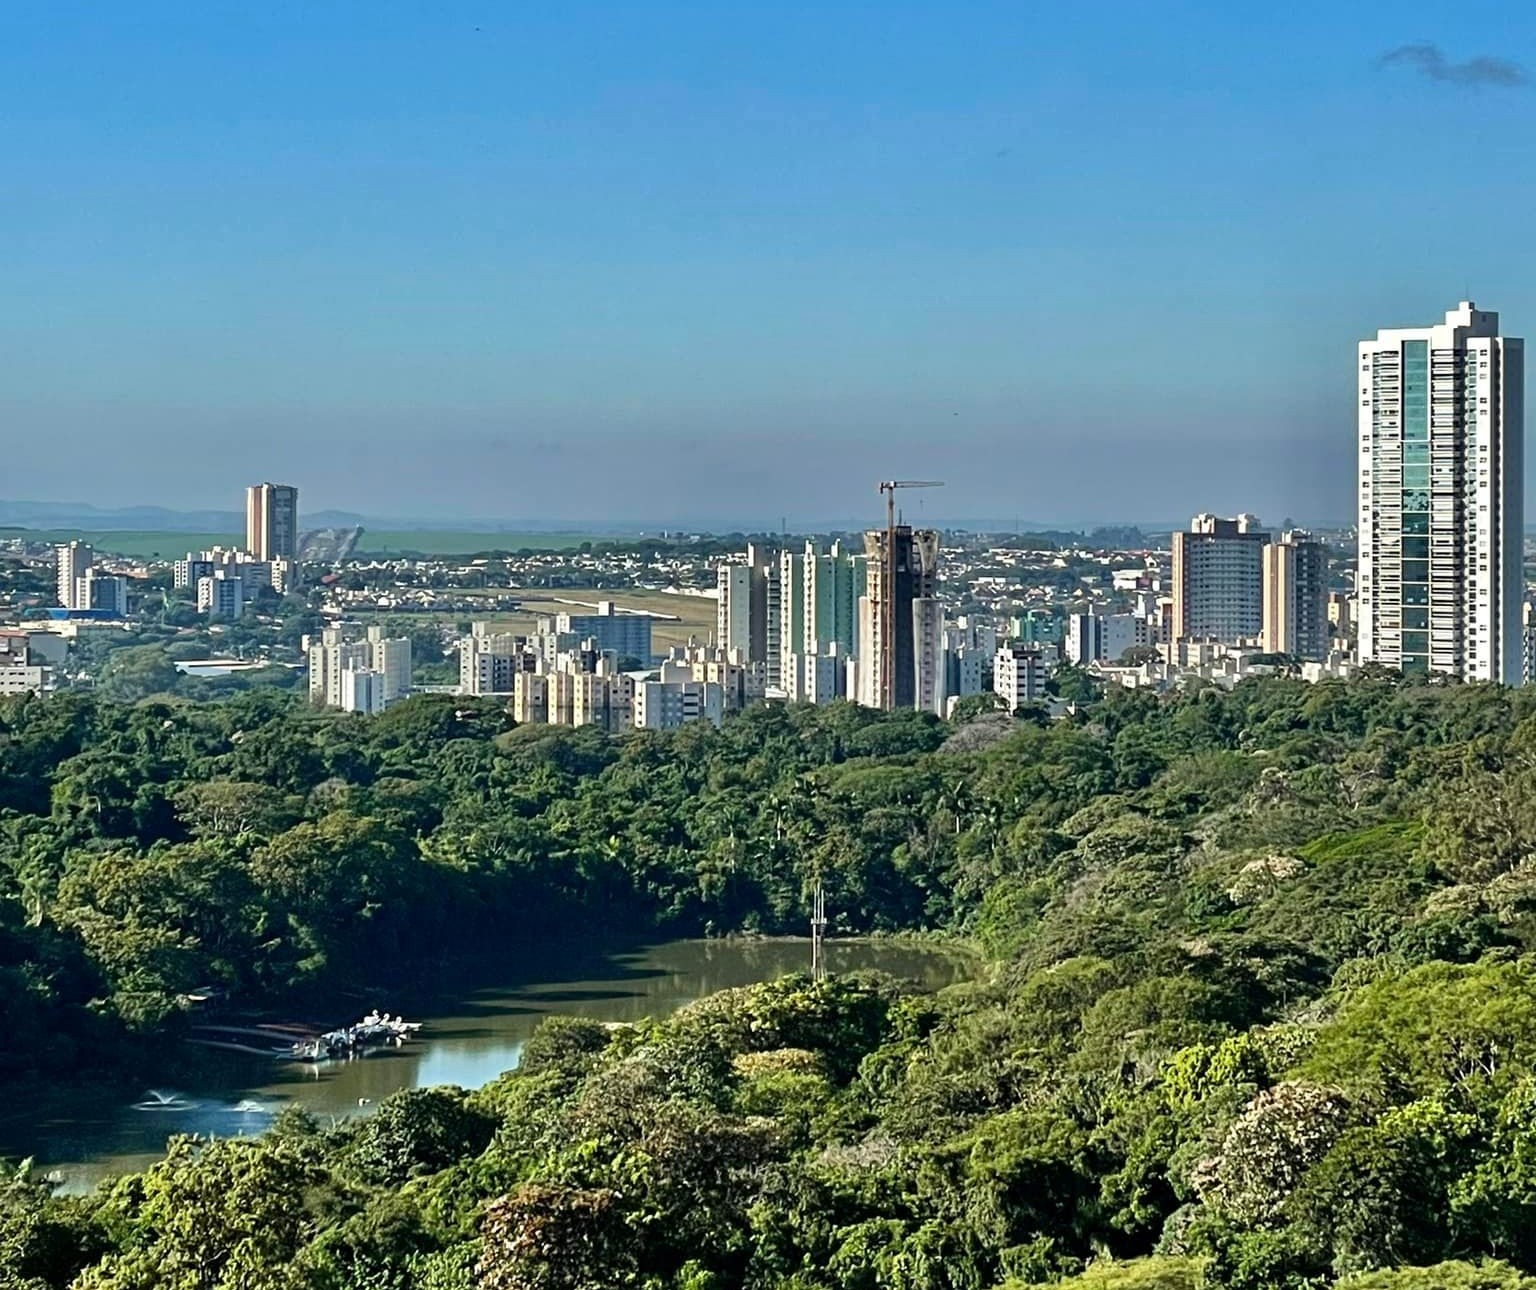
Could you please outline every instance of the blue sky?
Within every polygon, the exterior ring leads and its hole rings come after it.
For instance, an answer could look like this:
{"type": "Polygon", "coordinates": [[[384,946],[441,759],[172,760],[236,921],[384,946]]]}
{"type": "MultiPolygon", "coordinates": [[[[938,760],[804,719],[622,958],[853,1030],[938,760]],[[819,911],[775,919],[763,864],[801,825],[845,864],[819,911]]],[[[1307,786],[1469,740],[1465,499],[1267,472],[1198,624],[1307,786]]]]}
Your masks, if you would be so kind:
{"type": "Polygon", "coordinates": [[[1536,329],[1536,271],[1526,241],[1536,184],[1536,86],[1453,71],[1479,56],[1536,68],[1536,15],[1528,5],[868,3],[264,3],[16,0],[0,8],[1,417],[9,433],[0,497],[235,508],[248,478],[298,482],[307,508],[335,506],[383,515],[753,526],[843,520],[879,509],[872,483],[885,475],[945,478],[947,489],[924,500],[931,518],[1072,522],[1253,510],[1272,520],[1348,517],[1352,490],[1352,344],[1379,326],[1429,322],[1469,292],[1517,335],[1536,329]],[[1443,63],[1381,56],[1421,42],[1438,48],[1443,63]]]}

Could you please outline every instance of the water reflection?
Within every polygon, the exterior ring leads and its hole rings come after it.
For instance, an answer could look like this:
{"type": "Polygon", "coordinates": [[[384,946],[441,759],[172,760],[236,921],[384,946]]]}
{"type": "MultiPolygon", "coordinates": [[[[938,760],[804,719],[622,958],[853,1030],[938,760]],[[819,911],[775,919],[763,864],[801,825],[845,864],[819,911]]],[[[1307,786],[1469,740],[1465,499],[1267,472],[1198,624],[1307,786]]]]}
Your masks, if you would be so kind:
{"type": "MultiPolygon", "coordinates": [[[[478,1087],[517,1064],[525,1040],[545,1015],[576,1014],[604,1021],[631,1021],[668,1014],[689,1001],[717,991],[808,969],[809,942],[777,939],[764,941],[679,941],[583,960],[552,979],[503,979],[412,1017],[427,1023],[415,1042],[319,1065],[254,1058],[222,1067],[223,1076],[181,1089],[149,1089],[127,1105],[103,1105],[98,1092],[61,1087],[48,1106],[26,1107],[0,1122],[0,1155],[35,1157],[39,1168],[61,1173],[66,1191],[85,1190],[103,1178],[145,1167],[159,1156],[169,1135],[180,1133],[225,1136],[261,1133],[284,1106],[296,1104],[323,1118],[356,1115],[399,1089],[437,1084],[478,1087]]],[[[829,971],[877,969],[939,987],[961,978],[962,964],[946,955],[915,946],[836,940],[827,946],[829,971]]]]}

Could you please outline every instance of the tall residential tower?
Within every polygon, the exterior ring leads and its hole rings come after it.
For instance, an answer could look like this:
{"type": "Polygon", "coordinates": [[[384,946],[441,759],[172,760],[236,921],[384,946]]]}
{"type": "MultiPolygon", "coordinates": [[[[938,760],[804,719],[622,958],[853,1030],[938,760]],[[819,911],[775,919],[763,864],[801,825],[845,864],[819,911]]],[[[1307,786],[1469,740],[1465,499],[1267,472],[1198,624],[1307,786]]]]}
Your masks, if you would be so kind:
{"type": "Polygon", "coordinates": [[[859,601],[859,699],[864,705],[881,708],[922,708],[942,714],[945,704],[943,669],[943,612],[936,595],[940,536],[937,531],[900,525],[866,533],[866,591],[859,601]],[[890,663],[889,683],[886,674],[887,659],[890,663]]]}
{"type": "Polygon", "coordinates": [[[1498,316],[1464,300],[1436,326],[1383,331],[1358,345],[1359,428],[1359,659],[1410,672],[1437,671],[1468,681],[1522,682],[1523,341],[1499,336],[1498,316]]]}
{"type": "Polygon", "coordinates": [[[297,487],[263,482],[247,488],[247,524],[246,549],[259,561],[292,560],[296,558],[298,547],[298,516],[297,487]]]}

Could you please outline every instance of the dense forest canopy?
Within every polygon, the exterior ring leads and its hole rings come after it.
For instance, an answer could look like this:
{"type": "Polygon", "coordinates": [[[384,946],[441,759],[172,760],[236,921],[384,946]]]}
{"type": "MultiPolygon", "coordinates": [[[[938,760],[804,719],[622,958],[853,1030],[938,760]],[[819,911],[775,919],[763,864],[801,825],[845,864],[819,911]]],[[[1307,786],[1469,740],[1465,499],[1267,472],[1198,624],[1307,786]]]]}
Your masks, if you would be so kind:
{"type": "Polygon", "coordinates": [[[664,735],[512,726],[495,703],[425,696],[371,720],[312,712],[272,691],[212,703],[103,701],[75,693],[0,705],[0,1077],[13,1080],[70,1063],[82,1044],[124,1048],[184,1025],[188,992],[211,983],[252,1004],[366,979],[383,962],[410,971],[521,926],[614,933],[801,931],[811,883],[824,881],[839,933],[926,930],[968,938],[986,957],[974,980],[932,996],[886,978],[792,979],[725,993],[635,1028],[556,1019],[539,1030],[517,1069],[484,1089],[397,1093],[367,1118],[325,1129],[293,1113],[262,1139],[176,1142],[164,1162],[86,1198],[56,1198],[23,1167],[0,1189],[0,1285],[131,1289],[518,1290],[987,1290],[1059,1283],[1074,1290],[1536,1287],[1536,695],[1374,678],[1310,686],[1280,678],[1165,698],[1119,690],[1056,724],[987,714],[957,729],[918,714],[771,706],[664,735]]]}

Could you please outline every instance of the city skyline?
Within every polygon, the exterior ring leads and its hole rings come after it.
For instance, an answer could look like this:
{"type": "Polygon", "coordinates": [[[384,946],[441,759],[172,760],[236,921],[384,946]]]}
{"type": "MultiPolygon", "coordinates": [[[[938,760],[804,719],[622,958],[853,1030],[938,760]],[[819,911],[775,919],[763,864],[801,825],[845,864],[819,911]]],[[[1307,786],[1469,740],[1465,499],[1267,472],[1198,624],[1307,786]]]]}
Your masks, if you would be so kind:
{"type": "Polygon", "coordinates": [[[1482,15],[1475,33],[1429,4],[1398,5],[1386,25],[1356,12],[1250,15],[1199,5],[1200,42],[1155,14],[1132,11],[1089,33],[1071,15],[990,4],[879,15],[845,3],[752,15],[663,5],[640,18],[616,5],[507,17],[465,9],[328,13],[291,5],[217,16],[160,0],[123,13],[17,15],[0,56],[0,104],[20,127],[0,147],[11,191],[0,225],[15,260],[4,414],[19,430],[1,489],[8,497],[176,505],[217,495],[223,477],[299,479],[316,510],[766,529],[848,516],[876,457],[900,474],[939,445],[956,503],[909,520],[927,524],[1019,515],[1037,523],[1249,509],[1316,525],[1351,513],[1350,401],[1334,356],[1362,335],[1476,297],[1522,332],[1536,305],[1536,271],[1497,239],[1466,239],[1462,190],[1501,210],[1528,206],[1534,183],[1518,156],[1536,113],[1519,60],[1536,42],[1536,17],[1517,11],[1482,15]]]}

